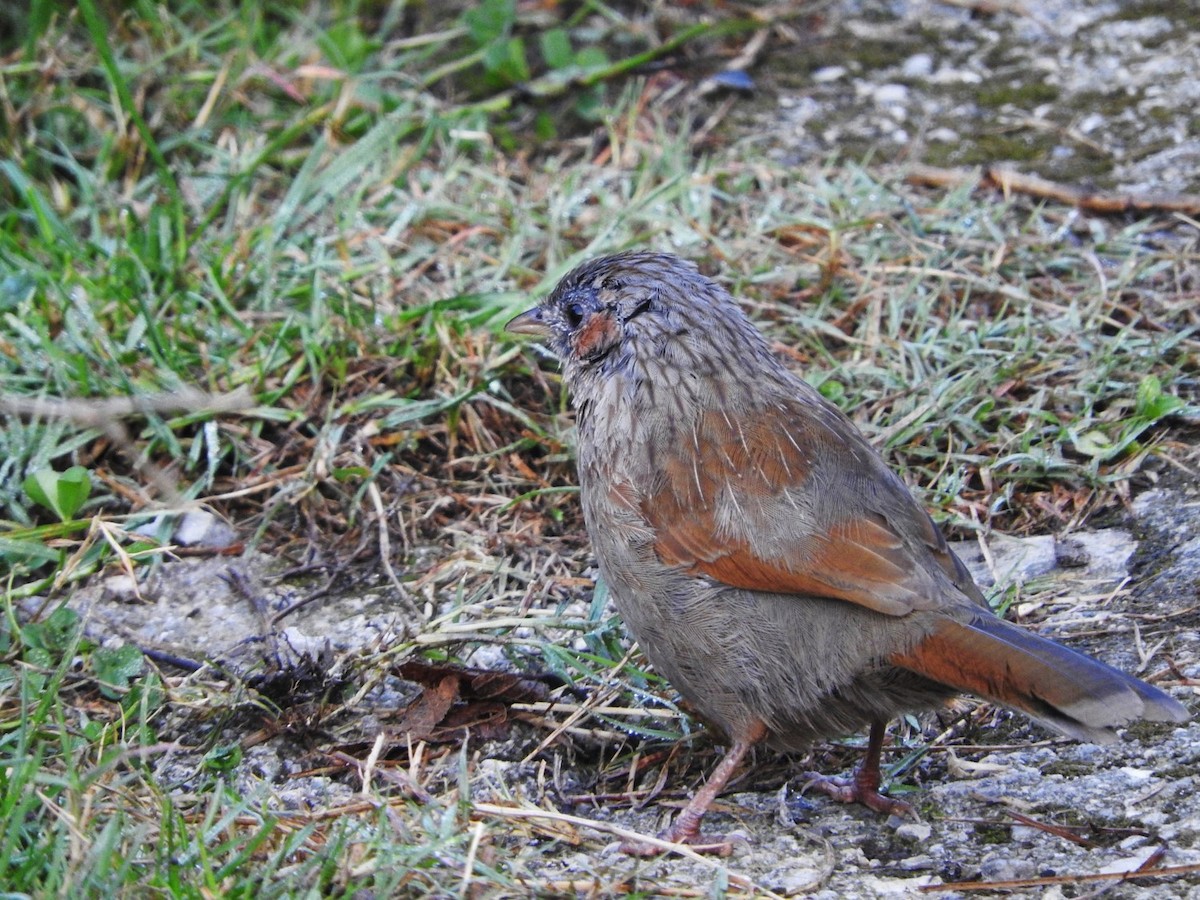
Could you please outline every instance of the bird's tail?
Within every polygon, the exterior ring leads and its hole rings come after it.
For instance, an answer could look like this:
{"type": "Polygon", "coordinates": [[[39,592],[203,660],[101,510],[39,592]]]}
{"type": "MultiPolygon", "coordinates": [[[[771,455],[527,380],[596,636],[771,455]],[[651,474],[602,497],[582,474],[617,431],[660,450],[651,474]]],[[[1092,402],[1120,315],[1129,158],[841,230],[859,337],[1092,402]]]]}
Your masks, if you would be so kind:
{"type": "Polygon", "coordinates": [[[1116,738],[1115,729],[1139,719],[1180,723],[1190,717],[1185,707],[1161,690],[1087,656],[992,616],[979,616],[967,624],[945,619],[934,632],[905,654],[893,656],[890,662],[943,684],[1019,710],[1080,741],[1108,743],[1116,738]]]}

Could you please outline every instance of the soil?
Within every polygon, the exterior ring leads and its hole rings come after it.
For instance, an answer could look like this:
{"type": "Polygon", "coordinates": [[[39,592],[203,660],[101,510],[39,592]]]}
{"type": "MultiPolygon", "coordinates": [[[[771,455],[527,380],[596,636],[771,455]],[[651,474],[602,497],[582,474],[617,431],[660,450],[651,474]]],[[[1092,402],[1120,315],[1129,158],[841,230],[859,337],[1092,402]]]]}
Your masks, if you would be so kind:
{"type": "Polygon", "coordinates": [[[1058,0],[1023,6],[1024,14],[981,15],[982,4],[919,2],[868,2],[835,3],[814,35],[801,35],[801,51],[767,58],[755,75],[762,89],[755,100],[735,110],[736,128],[767,143],[771,154],[787,165],[817,164],[833,156],[843,160],[912,161],[939,167],[1003,164],[1070,184],[1152,195],[1200,192],[1200,81],[1193,76],[1200,49],[1200,7],[1143,0],[1122,3],[1058,0]]]}
{"type": "MultiPolygon", "coordinates": [[[[807,760],[762,753],[710,817],[710,829],[741,836],[728,869],[775,893],[835,898],[913,895],[920,887],[956,882],[1032,879],[1133,870],[1158,852],[1161,866],[1200,865],[1200,720],[1183,726],[1139,724],[1114,745],[1094,746],[1055,739],[1019,715],[965,702],[916,730],[904,725],[889,751],[888,764],[924,748],[891,788],[918,808],[919,822],[890,818],[804,794],[804,771],[848,772],[859,752],[852,745],[821,747],[807,760]]],[[[1129,527],[1055,537],[1005,538],[955,545],[981,584],[1027,585],[1014,607],[1015,619],[1167,687],[1200,681],[1200,485],[1178,484],[1143,494],[1134,505],[1129,527]]],[[[191,561],[162,566],[135,597],[122,577],[79,591],[71,601],[98,640],[124,640],[219,664],[221,672],[243,676],[267,695],[280,683],[297,694],[304,677],[316,675],[325,689],[351,661],[396,643],[407,629],[385,587],[323,598],[288,616],[286,629],[265,628],[264,621],[295,603],[303,587],[278,578],[279,564],[263,555],[191,561]]],[[[595,792],[605,758],[623,742],[567,740],[542,754],[560,774],[548,796],[541,763],[525,759],[547,732],[517,722],[506,740],[475,742],[473,758],[482,775],[472,793],[475,802],[553,801],[565,813],[654,835],[684,798],[682,785],[641,809],[562,799],[595,792]]],[[[249,749],[236,773],[243,791],[268,793],[270,807],[281,812],[322,808],[351,800],[357,788],[346,778],[300,775],[329,731],[299,739],[281,726],[278,734],[249,749]]],[[[682,887],[713,882],[712,864],[671,857],[653,861],[629,858],[592,834],[582,850],[538,856],[541,878],[682,887]]],[[[339,743],[369,742],[389,714],[413,701],[420,688],[393,678],[348,708],[339,743]]],[[[1098,882],[1114,898],[1190,896],[1200,881],[1194,873],[1175,882],[1098,882]]],[[[671,775],[691,789],[716,760],[720,749],[701,737],[671,775]]],[[[185,791],[198,774],[196,755],[182,752],[164,757],[156,772],[163,782],[185,791]]],[[[492,669],[516,668],[486,643],[471,662],[492,669]]],[[[1026,895],[1067,896],[1050,882],[1026,895]]],[[[1196,710],[1193,687],[1172,691],[1196,710]]],[[[585,616],[588,597],[581,595],[572,615],[585,616]]],[[[231,731],[231,739],[244,740],[246,727],[231,731]]]]}

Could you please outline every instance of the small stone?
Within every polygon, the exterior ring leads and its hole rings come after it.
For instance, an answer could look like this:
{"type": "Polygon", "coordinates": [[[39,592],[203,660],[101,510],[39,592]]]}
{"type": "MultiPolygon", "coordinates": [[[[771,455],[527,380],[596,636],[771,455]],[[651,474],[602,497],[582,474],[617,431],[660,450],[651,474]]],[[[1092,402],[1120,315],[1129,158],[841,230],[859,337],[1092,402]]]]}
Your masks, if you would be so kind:
{"type": "Polygon", "coordinates": [[[908,78],[926,78],[933,72],[933,60],[931,55],[926,53],[917,53],[905,60],[901,67],[901,73],[908,78]]]}
{"type": "Polygon", "coordinates": [[[221,548],[231,546],[236,540],[236,532],[227,524],[212,513],[202,510],[191,510],[178,517],[161,515],[133,530],[134,534],[143,535],[158,540],[168,540],[183,546],[200,546],[210,548],[221,548]],[[174,528],[168,533],[164,533],[164,525],[174,528]]]}
{"type": "Polygon", "coordinates": [[[980,84],[983,80],[983,76],[979,73],[967,70],[943,67],[934,74],[931,79],[934,84],[980,84]]]}
{"type": "Polygon", "coordinates": [[[1034,877],[1037,873],[1034,865],[1031,861],[1014,859],[1006,856],[996,856],[984,860],[980,868],[980,881],[1008,881],[1019,880],[1034,877]]]}
{"type": "Polygon", "coordinates": [[[327,638],[310,635],[293,626],[284,629],[282,633],[283,644],[298,658],[308,658],[315,659],[324,651],[328,649],[329,643],[327,638]]]}
{"type": "Polygon", "coordinates": [[[136,603],[139,599],[137,580],[130,576],[123,574],[106,578],[103,583],[103,598],[109,601],[125,603],[136,603]]]}
{"type": "Polygon", "coordinates": [[[812,891],[821,882],[822,874],[820,870],[813,868],[800,868],[788,872],[779,879],[777,892],[785,896],[790,896],[812,891]]]}
{"type": "Polygon", "coordinates": [[[1150,770],[1127,767],[1123,767],[1119,769],[1126,777],[1131,785],[1138,786],[1145,784],[1153,777],[1154,772],[1150,770]]]}
{"type": "Polygon", "coordinates": [[[1167,505],[1171,497],[1170,492],[1163,490],[1152,489],[1140,494],[1132,502],[1132,508],[1135,515],[1141,518],[1150,517],[1154,511],[1167,505]]]}
{"type": "Polygon", "coordinates": [[[184,514],[180,520],[175,531],[174,540],[184,546],[199,546],[214,548],[229,546],[236,540],[236,533],[224,522],[209,512],[201,510],[192,510],[184,514]]]}
{"type": "Polygon", "coordinates": [[[1136,871],[1157,851],[1157,847],[1149,846],[1141,849],[1133,855],[1115,861],[1100,867],[1099,872],[1105,874],[1112,874],[1136,871]]]}
{"type": "Polygon", "coordinates": [[[898,827],[895,832],[897,838],[913,843],[922,843],[928,840],[932,833],[932,827],[926,823],[905,822],[898,827]]]}
{"type": "Polygon", "coordinates": [[[815,100],[809,97],[798,98],[792,105],[790,105],[787,117],[790,123],[802,125],[822,113],[822,106],[815,100]]]}
{"type": "Polygon", "coordinates": [[[909,90],[905,85],[892,83],[881,85],[874,90],[873,97],[874,101],[879,105],[889,106],[903,103],[908,100],[909,90]]]}
{"type": "Polygon", "coordinates": [[[827,83],[839,80],[847,74],[847,69],[842,66],[827,66],[813,72],[811,76],[812,81],[816,83],[827,83]]]}

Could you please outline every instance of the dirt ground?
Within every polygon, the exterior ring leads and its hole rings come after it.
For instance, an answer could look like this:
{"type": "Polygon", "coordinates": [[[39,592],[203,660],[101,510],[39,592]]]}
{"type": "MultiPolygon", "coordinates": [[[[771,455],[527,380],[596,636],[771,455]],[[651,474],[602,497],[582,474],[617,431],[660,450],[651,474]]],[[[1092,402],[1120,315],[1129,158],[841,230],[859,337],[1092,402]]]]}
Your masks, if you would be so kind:
{"type": "MultiPolygon", "coordinates": [[[[896,783],[921,813],[921,821],[883,820],[871,812],[803,796],[802,772],[814,765],[828,771],[847,771],[858,755],[854,748],[823,748],[807,761],[762,754],[712,815],[712,829],[745,835],[728,867],[763,891],[831,897],[911,896],[921,887],[972,881],[1017,881],[1024,896],[1065,897],[1055,878],[1130,871],[1148,862],[1165,867],[1200,865],[1199,720],[1181,726],[1141,725],[1113,746],[1094,746],[1053,739],[1018,715],[964,704],[926,727],[924,738],[910,743],[928,748],[896,783]]],[[[1194,686],[1200,679],[1200,604],[1195,575],[1200,560],[1200,488],[1179,485],[1140,496],[1128,528],[1080,533],[1064,538],[996,538],[987,549],[964,543],[956,547],[981,581],[1030,585],[1016,607],[1019,620],[1165,686],[1195,709],[1194,686]]],[[[317,665],[324,673],[395,642],[406,626],[386,588],[323,599],[290,616],[282,631],[263,626],[264,620],[296,602],[298,584],[275,577],[279,565],[260,555],[188,561],[164,566],[136,599],[120,577],[80,592],[71,601],[98,640],[132,639],[142,646],[213,661],[252,680],[270,672],[295,686],[305,670],[317,665]]],[[[528,720],[515,722],[505,739],[474,743],[473,759],[480,772],[472,797],[476,803],[549,805],[578,818],[654,834],[716,758],[718,749],[701,738],[672,771],[677,782],[642,809],[611,806],[594,797],[605,759],[623,746],[622,736],[567,738],[534,759],[526,758],[549,733],[528,720]]],[[[537,856],[536,878],[578,884],[695,886],[719,878],[711,862],[668,857],[657,861],[633,860],[615,851],[617,840],[572,823],[559,824],[580,848],[537,856]]],[[[312,809],[348,799],[355,790],[347,779],[297,774],[312,764],[311,747],[284,731],[252,746],[239,772],[244,790],[267,790],[271,809],[312,809]]],[[[412,701],[418,688],[399,679],[346,706],[355,721],[342,740],[369,742],[395,710],[412,701]]],[[[1200,872],[1169,881],[1094,882],[1112,897],[1193,896],[1200,872]]],[[[182,752],[164,757],[157,775],[184,790],[196,771],[195,756],[182,752]]],[[[482,668],[517,668],[486,643],[470,662],[482,668]]],[[[528,625],[553,639],[554,629],[539,626],[535,613],[528,625]]],[[[908,752],[900,740],[889,755],[889,763],[908,752]]],[[[550,714],[556,704],[548,701],[526,705],[550,714]]],[[[581,593],[576,614],[584,616],[587,597],[581,593]]]]}

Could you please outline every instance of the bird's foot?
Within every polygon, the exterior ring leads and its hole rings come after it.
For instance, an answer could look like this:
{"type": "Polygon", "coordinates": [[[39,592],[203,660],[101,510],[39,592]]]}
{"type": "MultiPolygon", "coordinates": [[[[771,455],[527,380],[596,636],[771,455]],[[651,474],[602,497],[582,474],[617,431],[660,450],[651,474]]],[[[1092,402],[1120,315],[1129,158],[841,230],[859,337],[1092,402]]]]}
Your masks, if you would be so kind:
{"type": "MultiPolygon", "coordinates": [[[[704,815],[722,790],[746,753],[767,735],[765,726],[758,722],[745,736],[735,742],[704,786],[696,793],[670,827],[658,837],[660,841],[686,845],[696,853],[727,856],[733,852],[734,837],[703,835],[699,829],[704,815]]],[[[653,856],[671,849],[660,844],[626,839],[619,848],[626,854],[638,856],[653,856]]]]}
{"type": "Polygon", "coordinates": [[[840,802],[847,803],[857,802],[878,813],[913,819],[919,818],[914,808],[906,802],[888,797],[880,793],[878,780],[857,769],[853,778],[825,776],[815,772],[805,773],[806,782],[801,793],[810,789],[815,789],[840,802]]]}

